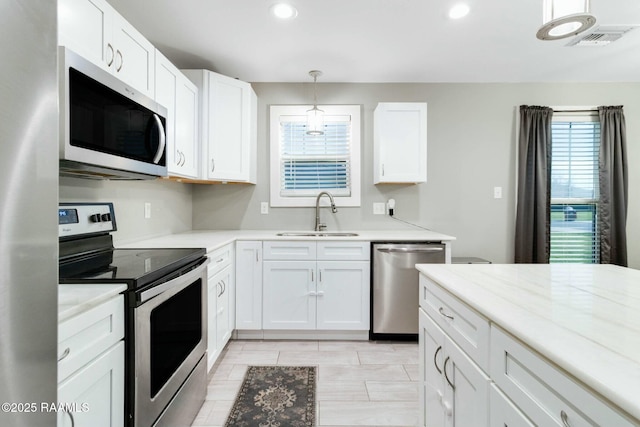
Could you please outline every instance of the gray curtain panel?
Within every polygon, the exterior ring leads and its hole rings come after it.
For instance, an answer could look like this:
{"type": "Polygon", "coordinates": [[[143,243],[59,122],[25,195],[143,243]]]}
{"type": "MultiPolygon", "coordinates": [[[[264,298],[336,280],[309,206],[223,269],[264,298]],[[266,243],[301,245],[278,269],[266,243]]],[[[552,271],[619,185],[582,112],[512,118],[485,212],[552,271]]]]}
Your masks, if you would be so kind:
{"type": "Polygon", "coordinates": [[[598,225],[600,232],[600,263],[627,266],[627,251],[626,224],[628,201],[628,175],[626,144],[626,132],[625,119],[622,106],[602,106],[598,108],[601,127],[601,138],[599,168],[600,192],[600,200],[598,218],[598,225]]]}
{"type": "Polygon", "coordinates": [[[522,105],[520,109],[520,124],[518,146],[518,184],[515,241],[515,263],[548,263],[550,254],[549,238],[550,230],[550,176],[551,144],[551,123],[553,111],[550,107],[522,105]]]}

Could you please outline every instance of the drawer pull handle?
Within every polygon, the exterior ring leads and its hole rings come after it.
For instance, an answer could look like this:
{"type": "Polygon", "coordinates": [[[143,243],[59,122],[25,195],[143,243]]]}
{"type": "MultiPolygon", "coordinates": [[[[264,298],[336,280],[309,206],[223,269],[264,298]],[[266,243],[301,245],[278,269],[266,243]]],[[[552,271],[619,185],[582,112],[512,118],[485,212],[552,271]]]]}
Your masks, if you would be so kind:
{"type": "Polygon", "coordinates": [[[59,362],[63,360],[64,359],[69,356],[70,352],[70,348],[68,347],[67,347],[62,354],[57,360],[59,362]]]}
{"type": "Polygon", "coordinates": [[[447,357],[445,360],[443,368],[445,378],[448,384],[451,386],[452,390],[456,391],[455,390],[455,387],[453,383],[450,380],[447,374],[446,368],[447,364],[447,363],[450,359],[450,357],[447,357]]]}
{"type": "Polygon", "coordinates": [[[439,309],[439,313],[443,316],[451,320],[454,320],[454,317],[445,313],[443,307],[440,307],[439,309]]]}
{"type": "Polygon", "coordinates": [[[561,410],[561,418],[563,425],[563,427],[570,427],[569,420],[568,422],[568,417],[567,413],[563,410],[561,410]]]}
{"type": "Polygon", "coordinates": [[[67,413],[71,421],[71,427],[75,427],[75,421],[73,415],[70,411],[66,411],[65,409],[65,413],[67,413]]]}
{"type": "Polygon", "coordinates": [[[433,360],[435,367],[438,372],[438,373],[442,375],[442,370],[438,367],[437,362],[437,357],[438,353],[442,350],[442,346],[439,346],[436,351],[435,351],[433,360]]]}

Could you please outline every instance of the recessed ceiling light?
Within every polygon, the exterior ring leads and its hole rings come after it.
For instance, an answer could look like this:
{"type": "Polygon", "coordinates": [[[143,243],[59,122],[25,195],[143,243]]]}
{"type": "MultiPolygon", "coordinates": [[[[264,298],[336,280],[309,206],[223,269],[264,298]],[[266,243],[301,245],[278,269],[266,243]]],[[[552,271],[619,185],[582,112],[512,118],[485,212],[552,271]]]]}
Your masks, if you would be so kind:
{"type": "Polygon", "coordinates": [[[276,18],[284,20],[292,19],[296,17],[298,13],[295,7],[287,3],[276,3],[271,8],[271,12],[276,18]]]}
{"type": "Polygon", "coordinates": [[[469,13],[470,9],[468,5],[463,3],[458,3],[451,8],[449,12],[449,17],[452,19],[459,19],[465,16],[469,13]]]}

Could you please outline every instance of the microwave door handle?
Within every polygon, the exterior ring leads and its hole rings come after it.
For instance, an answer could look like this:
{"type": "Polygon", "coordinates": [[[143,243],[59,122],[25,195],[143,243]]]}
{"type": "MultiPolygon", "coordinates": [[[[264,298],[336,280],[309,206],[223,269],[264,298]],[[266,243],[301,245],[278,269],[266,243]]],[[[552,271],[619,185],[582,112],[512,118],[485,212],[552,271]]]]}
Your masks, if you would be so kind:
{"type": "Polygon", "coordinates": [[[160,143],[158,149],[154,158],[153,163],[157,164],[161,159],[165,149],[166,141],[166,137],[164,127],[158,115],[157,114],[153,114],[154,119],[157,126],[159,130],[160,136],[160,143]]]}

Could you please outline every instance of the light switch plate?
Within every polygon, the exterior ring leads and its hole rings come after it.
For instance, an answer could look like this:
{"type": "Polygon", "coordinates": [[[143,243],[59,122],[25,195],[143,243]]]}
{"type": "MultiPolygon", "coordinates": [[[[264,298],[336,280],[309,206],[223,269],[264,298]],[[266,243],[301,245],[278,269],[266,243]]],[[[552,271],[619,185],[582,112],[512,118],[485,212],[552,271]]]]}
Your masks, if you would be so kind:
{"type": "Polygon", "coordinates": [[[494,187],[494,198],[497,199],[501,199],[502,197],[502,187],[494,187]]]}

